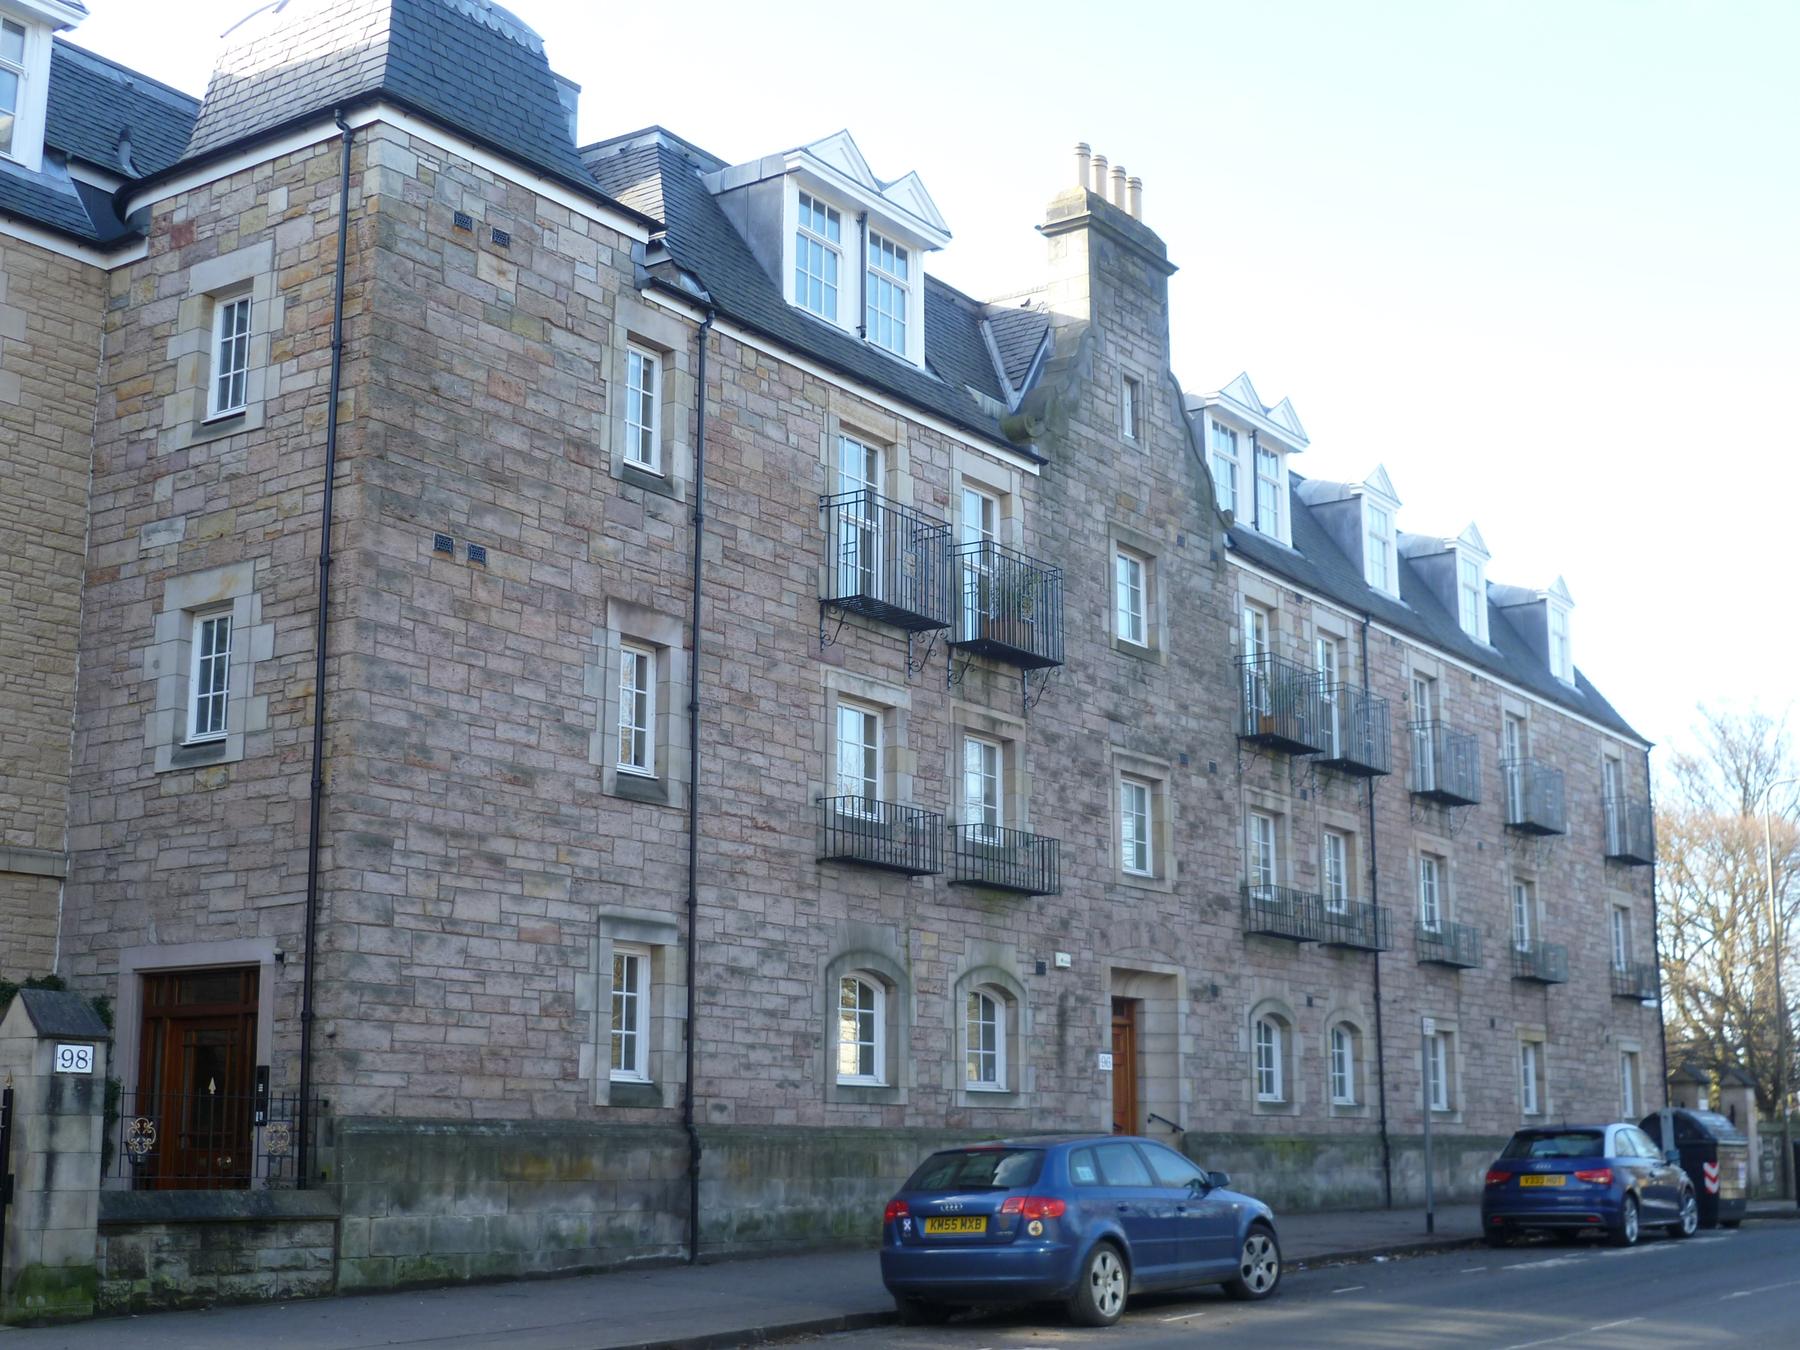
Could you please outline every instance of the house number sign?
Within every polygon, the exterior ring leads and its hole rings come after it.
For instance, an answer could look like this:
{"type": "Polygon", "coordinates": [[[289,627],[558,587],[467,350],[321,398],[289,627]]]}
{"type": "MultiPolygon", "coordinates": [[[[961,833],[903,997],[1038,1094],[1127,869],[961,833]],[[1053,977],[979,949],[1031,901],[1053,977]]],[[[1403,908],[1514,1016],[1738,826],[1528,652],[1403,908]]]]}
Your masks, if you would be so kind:
{"type": "Polygon", "coordinates": [[[61,1074],[72,1074],[91,1075],[94,1070],[94,1046],[90,1044],[74,1044],[60,1043],[56,1046],[54,1072],[61,1074]]]}

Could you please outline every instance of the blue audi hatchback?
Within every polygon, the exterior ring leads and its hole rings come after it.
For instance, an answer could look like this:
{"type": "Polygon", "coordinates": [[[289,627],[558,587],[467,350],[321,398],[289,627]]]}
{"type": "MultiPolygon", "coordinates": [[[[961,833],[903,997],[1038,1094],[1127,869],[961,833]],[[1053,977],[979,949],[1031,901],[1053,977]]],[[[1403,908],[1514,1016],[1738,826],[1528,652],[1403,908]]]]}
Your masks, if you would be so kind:
{"type": "Polygon", "coordinates": [[[1529,1128],[1517,1131],[1486,1174],[1481,1207],[1482,1232],[1489,1245],[1504,1246],[1517,1234],[1546,1230],[1601,1232],[1621,1247],[1636,1244],[1643,1228],[1661,1225],[1671,1238],[1692,1237],[1700,1222],[1693,1182],[1638,1126],[1626,1123],[1529,1128]]]}
{"type": "Polygon", "coordinates": [[[937,1152],[927,1157],[885,1208],[881,1252],[882,1277],[905,1322],[938,1321],[961,1307],[984,1303],[1061,1301],[1079,1322],[1103,1327],[1119,1320],[1130,1293],[1218,1282],[1235,1298],[1261,1300],[1276,1292],[1283,1271],[1274,1217],[1266,1204],[1230,1188],[1226,1174],[1206,1171],[1165,1145],[1141,1138],[1108,1135],[1010,1140],[937,1152]]]}

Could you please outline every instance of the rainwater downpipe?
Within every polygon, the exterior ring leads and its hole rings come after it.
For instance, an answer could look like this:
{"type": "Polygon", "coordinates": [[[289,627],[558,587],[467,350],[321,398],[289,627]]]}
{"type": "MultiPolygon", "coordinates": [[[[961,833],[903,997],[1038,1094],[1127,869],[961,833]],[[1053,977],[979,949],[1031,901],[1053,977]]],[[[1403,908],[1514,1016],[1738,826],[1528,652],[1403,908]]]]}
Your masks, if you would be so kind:
{"type": "Polygon", "coordinates": [[[870,309],[866,292],[869,281],[869,231],[867,210],[858,213],[859,261],[858,292],[863,298],[861,310],[862,317],[856,329],[858,337],[866,341],[868,337],[867,315],[870,309]]]}
{"type": "Polygon", "coordinates": [[[311,1098],[316,942],[319,899],[319,862],[322,828],[325,692],[328,645],[333,503],[341,381],[349,198],[353,131],[338,108],[333,117],[342,137],[338,241],[335,266],[330,353],[329,395],[320,518],[319,597],[316,621],[313,726],[300,1014],[299,1133],[296,1152],[296,1186],[308,1188],[312,1163],[309,1136],[313,1123],[311,1098]]]}
{"type": "Polygon", "coordinates": [[[692,565],[688,687],[688,839],[685,968],[685,1066],[682,1120],[689,1148],[687,1263],[698,1261],[700,1234],[700,1177],[702,1146],[696,1123],[698,886],[701,636],[707,412],[708,345],[715,312],[709,308],[698,329],[694,503],[692,517],[692,565]]]}
{"type": "MultiPolygon", "coordinates": [[[[1392,1156],[1386,1093],[1384,1032],[1382,998],[1381,954],[1378,948],[1373,954],[1374,968],[1375,1033],[1379,1129],[1381,1144],[1385,1208],[1393,1209],[1392,1156]]],[[[1379,904],[1379,892],[1375,800],[1372,779],[1364,781],[1368,816],[1370,904],[1379,904]]],[[[1371,696],[1368,637],[1370,615],[1361,615],[1360,640],[1363,690],[1366,700],[1371,696]]]]}

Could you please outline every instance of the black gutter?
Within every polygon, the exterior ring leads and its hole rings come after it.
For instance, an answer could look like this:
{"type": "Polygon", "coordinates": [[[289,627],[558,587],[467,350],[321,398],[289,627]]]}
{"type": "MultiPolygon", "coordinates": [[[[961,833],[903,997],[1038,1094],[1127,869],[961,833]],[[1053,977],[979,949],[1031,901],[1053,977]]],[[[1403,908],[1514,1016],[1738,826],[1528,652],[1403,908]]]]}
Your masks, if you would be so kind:
{"type": "MultiPolygon", "coordinates": [[[[1373,951],[1376,1065],[1377,1071],[1379,1131],[1381,1141],[1385,1208],[1393,1209],[1392,1155],[1386,1094],[1384,1031],[1382,1000],[1381,951],[1373,951]]],[[[1369,826],[1368,867],[1371,905],[1379,903],[1376,815],[1374,793],[1374,780],[1370,777],[1364,784],[1369,826]]],[[[1373,696],[1369,664],[1368,634],[1371,618],[1364,612],[1361,623],[1360,637],[1363,691],[1366,699],[1373,696]]]]}
{"type": "Polygon", "coordinates": [[[334,283],[328,409],[320,520],[319,593],[315,638],[314,707],[300,1017],[299,1125],[296,1159],[296,1185],[304,1190],[309,1182],[309,1133],[312,1122],[311,1101],[316,941],[319,897],[319,862],[322,828],[325,695],[330,594],[332,525],[343,342],[343,323],[351,162],[354,134],[339,108],[333,116],[342,136],[339,224],[334,283]]]}
{"type": "Polygon", "coordinates": [[[688,804],[687,928],[685,958],[685,1067],[682,1120],[689,1144],[687,1262],[698,1261],[700,1234],[699,1194],[702,1148],[695,1117],[697,1042],[698,849],[700,736],[701,614],[703,567],[708,344],[715,313],[709,306],[698,330],[695,461],[692,524],[692,582],[689,645],[688,754],[689,799],[688,804]]]}

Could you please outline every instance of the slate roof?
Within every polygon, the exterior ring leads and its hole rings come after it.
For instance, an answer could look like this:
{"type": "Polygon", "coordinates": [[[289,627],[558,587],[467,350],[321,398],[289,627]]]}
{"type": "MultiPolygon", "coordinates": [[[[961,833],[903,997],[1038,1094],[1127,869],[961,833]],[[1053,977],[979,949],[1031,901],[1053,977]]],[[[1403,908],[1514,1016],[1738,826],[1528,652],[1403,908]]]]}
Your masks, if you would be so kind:
{"type": "Polygon", "coordinates": [[[1001,361],[1007,382],[1016,390],[1021,388],[1050,326],[1048,312],[1035,307],[994,305],[989,308],[987,317],[1001,361]]]}
{"type": "Polygon", "coordinates": [[[661,240],[677,264],[700,280],[717,311],[803,355],[991,441],[1009,445],[993,416],[981,409],[967,390],[971,386],[1004,406],[1004,395],[979,328],[985,307],[955,289],[929,278],[925,293],[925,371],[885,354],[845,331],[803,313],[788,303],[779,284],[763,267],[699,177],[697,166],[673,136],[636,134],[585,148],[583,153],[589,172],[607,195],[643,206],[658,201],[665,232],[661,240]]]}
{"type": "Polygon", "coordinates": [[[111,1038],[111,1033],[86,998],[74,992],[42,989],[21,989],[16,996],[40,1036],[45,1037],[63,1036],[95,1040],[111,1038]]]}
{"type": "Polygon", "coordinates": [[[1503,609],[1489,602],[1489,646],[1470,638],[1407,558],[1399,558],[1400,601],[1372,588],[1364,581],[1360,565],[1347,556],[1317,521],[1300,493],[1306,479],[1290,471],[1291,549],[1255,529],[1235,524],[1228,532],[1228,546],[1253,564],[1408,636],[1634,740],[1645,740],[1577,670],[1573,689],[1555,678],[1503,609]]]}

